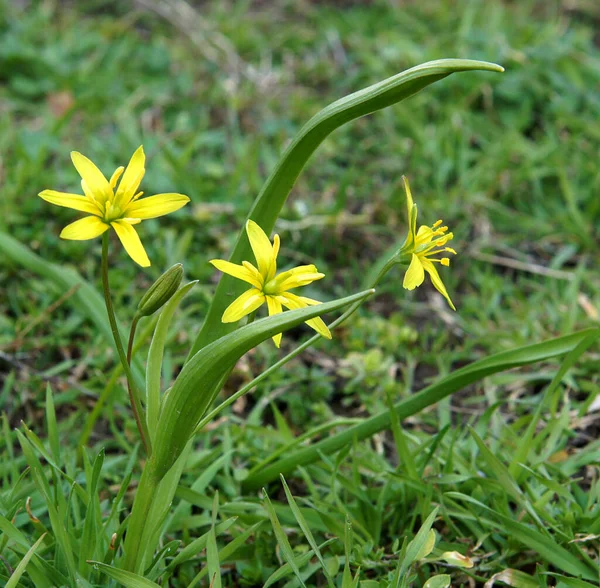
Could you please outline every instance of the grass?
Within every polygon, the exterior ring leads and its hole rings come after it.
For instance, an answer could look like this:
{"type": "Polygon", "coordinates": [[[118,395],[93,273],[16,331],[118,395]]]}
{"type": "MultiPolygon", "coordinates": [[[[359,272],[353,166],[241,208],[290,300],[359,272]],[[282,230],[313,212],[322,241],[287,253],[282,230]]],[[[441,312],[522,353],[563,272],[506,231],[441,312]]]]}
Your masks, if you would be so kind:
{"type": "MultiPolygon", "coordinates": [[[[426,1],[415,3],[212,2],[197,6],[189,15],[168,17],[127,3],[39,3],[26,10],[10,2],[0,3],[0,178],[0,228],[55,264],[71,266],[98,286],[100,242],[65,242],[56,235],[74,216],[66,209],[51,208],[35,196],[43,188],[75,190],[76,176],[67,152],[79,149],[108,171],[121,164],[142,141],[150,157],[145,187],[154,193],[176,189],[191,196],[193,205],[168,218],[144,223],[141,234],[154,265],[143,273],[117,251],[112,279],[123,321],[141,293],[167,266],[182,260],[188,278],[200,280],[178,315],[165,365],[167,381],[176,374],[199,327],[216,283],[208,259],[225,256],[249,207],[285,145],[308,118],[332,100],[423,61],[450,56],[491,60],[507,68],[502,76],[475,73],[452,76],[403,103],[341,128],[319,149],[300,178],[278,224],[284,258],[295,264],[312,259],[327,276],[307,294],[325,300],[355,291],[376,257],[406,232],[400,175],[409,175],[423,223],[442,218],[453,229],[458,255],[443,277],[459,312],[454,315],[430,285],[410,294],[400,288],[402,272],[390,275],[376,298],[328,344],[321,343],[269,379],[200,434],[165,525],[165,553],[148,577],[173,586],[206,585],[219,568],[223,585],[327,585],[349,586],[355,574],[364,587],[423,585],[434,575],[450,574],[453,586],[495,579],[514,586],[597,585],[600,486],[598,482],[598,349],[593,346],[559,373],[560,359],[487,378],[365,442],[357,442],[266,487],[269,499],[241,488],[251,469],[307,431],[317,438],[369,416],[478,358],[597,324],[600,304],[598,273],[598,175],[600,51],[594,37],[600,14],[593,3],[426,1]],[[429,531],[425,522],[436,507],[434,548],[423,561],[415,558],[429,531]],[[473,567],[458,566],[455,551],[470,559],[473,567]]],[[[0,257],[0,409],[4,413],[0,479],[2,577],[6,579],[27,553],[31,559],[20,585],[37,586],[46,569],[38,556],[63,568],[80,565],[95,524],[104,539],[121,528],[136,485],[122,482],[137,475],[136,429],[121,384],[108,388],[115,361],[103,338],[72,304],[75,294],[0,257]],[[72,563],[51,518],[63,519],[81,549],[72,563]],[[86,421],[100,396],[107,397],[86,447],[77,447],[86,421]],[[48,491],[62,497],[53,515],[43,497],[43,476],[50,480],[48,491]],[[19,444],[14,430],[22,419],[29,428],[19,444]],[[57,421],[55,429],[47,399],[52,398],[57,421]],[[46,446],[39,468],[32,456],[46,446]]],[[[266,342],[240,361],[223,393],[229,395],[281,356],[266,342]]],[[[81,566],[86,582],[107,585],[102,570],[81,566]]],[[[282,340],[288,352],[308,333],[300,329],[282,340]]],[[[110,564],[115,553],[103,544],[102,561],[110,564]]]]}

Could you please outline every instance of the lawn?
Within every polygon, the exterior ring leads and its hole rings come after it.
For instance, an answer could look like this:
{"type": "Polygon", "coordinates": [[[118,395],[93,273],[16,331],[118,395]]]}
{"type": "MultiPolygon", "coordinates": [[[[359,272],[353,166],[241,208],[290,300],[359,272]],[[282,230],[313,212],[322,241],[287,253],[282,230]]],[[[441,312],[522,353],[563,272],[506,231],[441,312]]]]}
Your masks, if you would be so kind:
{"type": "MultiPolygon", "coordinates": [[[[314,263],[325,276],[302,292],[323,302],[358,292],[379,258],[407,235],[403,174],[407,176],[424,225],[442,219],[454,234],[452,264],[439,270],[457,311],[453,311],[429,281],[410,293],[402,287],[405,268],[393,268],[371,299],[327,341],[320,340],[226,409],[198,432],[162,530],[161,550],[146,571],[148,580],[167,586],[285,586],[493,586],[596,586],[600,581],[600,467],[599,290],[600,8],[592,1],[513,2],[494,0],[202,2],[158,1],[0,2],[0,412],[0,577],[5,583],[33,544],[46,533],[18,586],[73,585],[65,544],[74,545],[82,586],[119,585],[84,561],[118,562],[120,549],[86,552],[87,512],[94,510],[97,535],[123,537],[144,458],[116,354],[93,316],[106,320],[101,296],[100,241],[66,241],[57,235],[78,213],[49,205],[36,195],[45,188],[80,193],[69,151],[81,151],[109,175],[143,143],[148,160],[143,189],[148,193],[181,192],[192,202],[169,217],[145,221],[138,229],[153,265],[140,269],[111,236],[111,284],[119,319],[130,322],[141,294],[167,267],[182,261],[187,280],[199,280],[174,315],[163,365],[165,383],[178,375],[209,308],[219,277],[207,260],[227,258],[255,198],[285,148],[310,117],[335,100],[423,62],[452,56],[501,63],[504,74],[477,71],[453,74],[404,101],[340,127],[327,138],[307,163],[276,224],[284,267],[314,263]],[[474,361],[594,327],[592,334],[534,362],[515,360],[507,366],[529,365],[457,383],[455,392],[423,410],[392,409],[474,361]],[[346,443],[289,467],[286,456],[347,431],[346,443]],[[388,421],[368,434],[353,433],[384,412],[388,421]]],[[[312,335],[301,326],[285,334],[279,350],[268,340],[239,359],[218,400],[225,400],[312,335]]],[[[137,366],[144,364],[155,319],[143,319],[138,332],[137,366]]]]}

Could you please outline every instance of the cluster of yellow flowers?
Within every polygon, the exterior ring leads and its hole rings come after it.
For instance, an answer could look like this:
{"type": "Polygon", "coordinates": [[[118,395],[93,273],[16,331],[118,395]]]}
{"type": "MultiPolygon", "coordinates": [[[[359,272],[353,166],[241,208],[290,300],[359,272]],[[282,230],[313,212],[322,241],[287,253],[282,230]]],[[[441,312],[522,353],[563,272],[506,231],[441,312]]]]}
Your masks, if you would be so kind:
{"type": "MultiPolygon", "coordinates": [[[[42,191],[39,196],[50,203],[90,214],[68,225],[59,235],[64,239],[85,240],[97,237],[112,227],[132,259],[142,267],[150,266],[150,262],[134,226],[143,220],[163,216],[179,209],[189,202],[189,197],[176,193],[167,193],[141,198],[144,193],[138,190],[145,172],[145,154],[141,145],[132,156],[127,168],[119,167],[108,180],[91,160],[76,151],[71,153],[72,161],[80,176],[83,195],[47,190],[42,191]]],[[[279,314],[285,308],[293,310],[319,304],[317,300],[295,294],[289,291],[309,284],[324,277],[313,264],[299,266],[277,274],[277,258],[280,246],[280,237],[276,234],[271,242],[268,236],[255,221],[247,220],[246,231],[257,265],[244,261],[239,265],[218,258],[210,262],[218,270],[250,284],[251,288],[234,300],[225,311],[222,318],[223,323],[236,322],[255,311],[266,302],[269,315],[279,314]]],[[[445,253],[457,253],[446,245],[454,236],[440,220],[430,226],[421,225],[417,231],[417,207],[414,203],[408,182],[404,178],[409,222],[409,234],[399,253],[399,260],[410,260],[403,282],[404,289],[412,290],[423,283],[425,271],[429,274],[434,287],[445,297],[452,308],[456,310],[434,264],[449,265],[449,257],[432,257],[445,253]]],[[[331,333],[321,318],[313,318],[306,323],[324,337],[331,339],[331,333]]],[[[276,347],[280,346],[282,334],[273,337],[276,347]]]]}

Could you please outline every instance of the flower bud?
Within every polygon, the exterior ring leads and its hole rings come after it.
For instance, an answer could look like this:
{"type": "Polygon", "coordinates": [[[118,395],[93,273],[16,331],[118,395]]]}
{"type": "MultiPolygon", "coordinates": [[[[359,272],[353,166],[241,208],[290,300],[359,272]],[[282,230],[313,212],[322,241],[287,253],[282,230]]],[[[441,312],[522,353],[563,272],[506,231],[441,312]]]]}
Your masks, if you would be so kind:
{"type": "Polygon", "coordinates": [[[139,302],[137,312],[138,316],[150,316],[164,305],[174,294],[178,289],[182,280],[183,274],[183,265],[179,263],[173,266],[160,276],[148,290],[139,302]]]}

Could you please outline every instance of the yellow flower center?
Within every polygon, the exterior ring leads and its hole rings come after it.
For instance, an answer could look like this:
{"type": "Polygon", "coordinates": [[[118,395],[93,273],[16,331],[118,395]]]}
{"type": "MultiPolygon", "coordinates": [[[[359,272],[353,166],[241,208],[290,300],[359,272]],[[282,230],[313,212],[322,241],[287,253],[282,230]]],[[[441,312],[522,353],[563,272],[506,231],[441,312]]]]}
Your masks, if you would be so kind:
{"type": "Polygon", "coordinates": [[[123,217],[123,211],[110,200],[107,200],[105,205],[104,210],[103,220],[107,223],[117,220],[123,217]]]}

